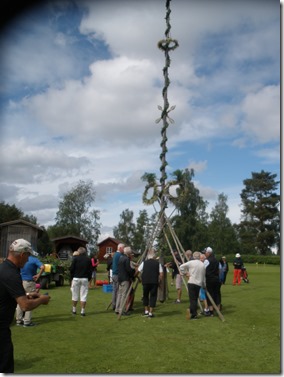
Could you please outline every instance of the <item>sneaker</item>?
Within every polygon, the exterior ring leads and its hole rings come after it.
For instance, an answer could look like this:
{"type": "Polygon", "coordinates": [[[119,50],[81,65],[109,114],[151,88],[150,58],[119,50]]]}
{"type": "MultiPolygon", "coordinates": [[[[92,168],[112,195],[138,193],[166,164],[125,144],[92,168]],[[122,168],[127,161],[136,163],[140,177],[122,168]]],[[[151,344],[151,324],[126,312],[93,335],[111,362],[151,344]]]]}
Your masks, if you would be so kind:
{"type": "Polygon", "coordinates": [[[23,326],[24,325],[24,321],[22,319],[21,321],[17,321],[16,324],[18,326],[23,326]]]}
{"type": "Polygon", "coordinates": [[[149,316],[149,312],[147,311],[145,311],[144,314],[141,315],[148,317],[149,316]]]}
{"type": "Polygon", "coordinates": [[[214,312],[208,311],[203,314],[208,317],[213,317],[214,316],[213,313],[214,312]]]}
{"type": "Polygon", "coordinates": [[[179,304],[182,302],[178,299],[177,300],[176,299],[174,303],[179,304]]]}
{"type": "Polygon", "coordinates": [[[210,311],[209,310],[205,310],[202,312],[200,313],[203,314],[205,316],[209,316],[210,315],[210,311]]]}
{"type": "Polygon", "coordinates": [[[83,317],[87,315],[85,313],[81,313],[81,317],[82,315],[83,317]]]}
{"type": "Polygon", "coordinates": [[[23,327],[32,327],[36,326],[36,324],[32,322],[25,324],[24,322],[23,327]]]}
{"type": "Polygon", "coordinates": [[[196,314],[195,316],[191,316],[190,320],[197,320],[198,318],[196,314]]]}
{"type": "Polygon", "coordinates": [[[153,313],[149,313],[148,316],[148,318],[153,318],[154,316],[154,314],[153,313]]]}
{"type": "Polygon", "coordinates": [[[75,315],[76,315],[76,311],[73,311],[72,309],[72,314],[75,315]]]}

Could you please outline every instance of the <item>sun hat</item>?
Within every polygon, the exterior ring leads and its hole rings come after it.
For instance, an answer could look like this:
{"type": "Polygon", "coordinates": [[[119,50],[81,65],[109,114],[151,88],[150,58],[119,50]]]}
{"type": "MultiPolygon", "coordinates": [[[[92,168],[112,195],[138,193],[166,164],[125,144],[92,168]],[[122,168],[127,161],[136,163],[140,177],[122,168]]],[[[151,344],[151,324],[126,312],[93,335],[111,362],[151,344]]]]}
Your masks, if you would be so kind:
{"type": "Polygon", "coordinates": [[[238,252],[235,256],[236,258],[240,258],[241,256],[238,252]]]}
{"type": "Polygon", "coordinates": [[[20,253],[27,252],[31,254],[36,256],[37,253],[34,252],[31,246],[30,242],[24,239],[18,239],[14,241],[13,242],[10,246],[10,250],[16,253],[20,253]]]}

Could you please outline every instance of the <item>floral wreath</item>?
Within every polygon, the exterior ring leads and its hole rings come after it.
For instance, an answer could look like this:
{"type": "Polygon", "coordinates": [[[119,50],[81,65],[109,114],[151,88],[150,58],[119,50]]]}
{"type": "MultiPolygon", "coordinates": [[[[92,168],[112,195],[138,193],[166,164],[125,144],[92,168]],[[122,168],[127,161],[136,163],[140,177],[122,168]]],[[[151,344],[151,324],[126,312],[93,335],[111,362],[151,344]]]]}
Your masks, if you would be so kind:
{"type": "Polygon", "coordinates": [[[179,48],[179,44],[177,40],[170,38],[166,38],[168,39],[160,40],[157,45],[158,47],[158,48],[164,51],[169,50],[175,50],[178,46],[179,48]]]}

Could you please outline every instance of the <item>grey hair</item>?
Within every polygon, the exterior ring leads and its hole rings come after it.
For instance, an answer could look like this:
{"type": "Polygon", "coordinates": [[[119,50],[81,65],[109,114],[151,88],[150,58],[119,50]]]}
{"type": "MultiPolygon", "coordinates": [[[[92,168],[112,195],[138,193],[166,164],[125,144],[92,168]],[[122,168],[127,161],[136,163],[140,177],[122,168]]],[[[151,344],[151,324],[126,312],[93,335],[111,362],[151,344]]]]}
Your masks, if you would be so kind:
{"type": "Polygon", "coordinates": [[[124,250],[125,244],[121,243],[119,243],[117,247],[118,250],[120,250],[120,249],[124,250]]]}
{"type": "Polygon", "coordinates": [[[147,259],[154,259],[156,255],[155,250],[153,249],[149,249],[147,255],[147,259]]]}
{"type": "Polygon", "coordinates": [[[195,251],[193,254],[193,258],[196,260],[200,260],[200,255],[202,254],[198,251],[195,251]]]}
{"type": "Polygon", "coordinates": [[[192,255],[192,251],[191,250],[187,250],[185,253],[186,257],[189,259],[192,255]]]}
{"type": "Polygon", "coordinates": [[[79,254],[83,254],[86,253],[86,249],[83,247],[79,247],[77,251],[78,251],[79,254]]]}

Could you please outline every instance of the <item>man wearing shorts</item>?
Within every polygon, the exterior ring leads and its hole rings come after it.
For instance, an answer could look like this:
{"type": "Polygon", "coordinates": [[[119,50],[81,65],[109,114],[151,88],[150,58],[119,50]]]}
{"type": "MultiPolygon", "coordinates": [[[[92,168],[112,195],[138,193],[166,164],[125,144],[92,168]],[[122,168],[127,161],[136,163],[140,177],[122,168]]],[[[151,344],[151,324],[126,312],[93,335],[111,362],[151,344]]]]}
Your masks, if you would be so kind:
{"type": "Polygon", "coordinates": [[[85,316],[85,310],[87,299],[89,286],[89,282],[92,276],[92,265],[91,258],[87,257],[86,250],[83,246],[78,248],[79,255],[74,257],[70,267],[70,272],[72,281],[71,285],[72,299],[73,308],[72,306],[72,314],[76,316],[76,307],[79,300],[80,300],[81,312],[81,316],[85,316]]]}

